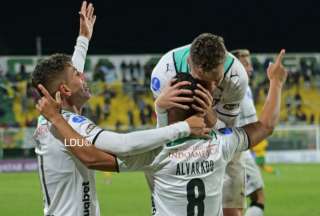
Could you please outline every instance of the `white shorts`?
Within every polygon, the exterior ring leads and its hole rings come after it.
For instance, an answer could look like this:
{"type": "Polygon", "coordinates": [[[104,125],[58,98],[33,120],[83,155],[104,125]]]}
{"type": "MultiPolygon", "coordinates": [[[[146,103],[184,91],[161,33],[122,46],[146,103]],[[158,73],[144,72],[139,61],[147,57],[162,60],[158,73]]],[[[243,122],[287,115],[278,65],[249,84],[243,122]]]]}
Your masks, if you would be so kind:
{"type": "Polygon", "coordinates": [[[245,191],[246,197],[255,191],[264,187],[264,185],[262,177],[260,170],[255,161],[249,149],[248,151],[244,152],[242,157],[244,162],[245,170],[246,174],[245,191]]]}
{"type": "Polygon", "coordinates": [[[224,178],[223,193],[223,208],[245,208],[246,206],[245,193],[245,174],[244,163],[242,157],[243,153],[237,153],[233,158],[228,164],[226,168],[226,174],[224,178]]]}

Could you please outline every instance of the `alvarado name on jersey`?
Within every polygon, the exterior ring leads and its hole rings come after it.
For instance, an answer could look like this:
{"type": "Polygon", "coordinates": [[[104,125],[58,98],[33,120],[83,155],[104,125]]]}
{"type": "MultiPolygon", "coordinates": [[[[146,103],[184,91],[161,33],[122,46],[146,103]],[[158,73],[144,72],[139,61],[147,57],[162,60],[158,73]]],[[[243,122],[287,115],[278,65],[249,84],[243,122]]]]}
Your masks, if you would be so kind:
{"type": "Polygon", "coordinates": [[[177,163],[176,171],[176,175],[187,175],[191,176],[192,175],[200,175],[215,171],[214,170],[214,161],[212,160],[203,160],[205,161],[189,162],[185,162],[177,163]]]}

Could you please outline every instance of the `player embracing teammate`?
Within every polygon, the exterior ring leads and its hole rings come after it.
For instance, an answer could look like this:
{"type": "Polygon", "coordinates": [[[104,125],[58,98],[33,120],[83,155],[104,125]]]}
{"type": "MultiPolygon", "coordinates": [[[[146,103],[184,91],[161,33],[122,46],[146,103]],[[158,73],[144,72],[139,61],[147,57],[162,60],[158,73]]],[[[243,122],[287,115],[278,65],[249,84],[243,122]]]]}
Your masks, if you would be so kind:
{"type": "MultiPolygon", "coordinates": [[[[233,127],[240,112],[240,105],[248,86],[248,77],[242,65],[231,53],[227,52],[222,37],[207,33],[197,37],[192,44],[172,50],[162,57],[152,74],[151,89],[157,98],[155,102],[159,129],[122,135],[105,131],[86,118],[72,111],[75,105],[78,111],[90,96],[85,82],[75,66],[79,64],[83,65],[89,41],[79,37],[72,63],[67,57],[54,58],[57,62],[48,60],[39,64],[34,74],[35,84],[44,95],[37,105],[38,109],[45,118],[39,118],[39,125],[48,129],[47,133],[38,137],[39,148],[38,152],[43,184],[50,178],[51,188],[42,187],[47,202],[45,210],[45,214],[64,215],[73,208],[73,212],[82,211],[83,207],[79,208],[68,201],[61,188],[67,188],[71,194],[74,187],[66,187],[69,181],[62,181],[61,175],[64,180],[72,179],[79,194],[88,195],[87,187],[83,187],[86,178],[90,178],[94,188],[93,174],[86,168],[102,170],[121,171],[141,170],[146,173],[153,199],[153,215],[165,216],[170,215],[216,215],[240,215],[244,204],[244,171],[241,159],[241,152],[258,143],[271,134],[279,119],[281,91],[287,75],[281,63],[284,51],[279,54],[274,64],[270,65],[267,72],[270,85],[267,99],[262,114],[258,120],[238,128],[233,127]],[[66,148],[61,140],[68,142],[72,139],[78,139],[90,145],[84,146],[70,146],[66,148]],[[60,156],[59,163],[46,168],[43,164],[45,157],[57,158],[54,153],[60,156]],[[55,71],[64,72],[53,80],[45,74],[47,68],[51,69],[53,75],[55,71]],[[55,147],[50,150],[49,139],[54,140],[55,147]],[[51,167],[51,177],[47,174],[51,167]],[[61,202],[62,197],[67,203],[61,202]],[[54,202],[49,201],[54,196],[54,202]],[[207,122],[205,127],[203,121],[207,122]]],[[[100,215],[96,198],[90,203],[98,208],[91,209],[91,215],[100,215]]],[[[93,12],[86,13],[93,22],[93,12]]],[[[94,191],[91,197],[96,197],[94,191]]]]}

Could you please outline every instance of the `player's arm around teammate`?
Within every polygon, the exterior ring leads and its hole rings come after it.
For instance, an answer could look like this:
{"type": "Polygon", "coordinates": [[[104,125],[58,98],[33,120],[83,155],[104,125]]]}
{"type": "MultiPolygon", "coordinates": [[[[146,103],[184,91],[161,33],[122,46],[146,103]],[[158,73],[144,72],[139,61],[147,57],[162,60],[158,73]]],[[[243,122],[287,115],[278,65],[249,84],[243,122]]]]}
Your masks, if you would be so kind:
{"type": "Polygon", "coordinates": [[[205,127],[204,121],[202,117],[195,116],[191,117],[184,122],[180,122],[163,128],[134,132],[126,134],[122,134],[101,130],[99,134],[97,134],[93,141],[95,145],[70,146],[70,142],[77,139],[79,143],[92,144],[82,136],[74,130],[62,116],[59,112],[61,107],[61,99],[57,95],[57,101],[53,99],[44,87],[40,85],[39,88],[44,95],[37,105],[37,109],[53,124],[61,136],[61,139],[68,145],[68,149],[86,165],[90,168],[96,164],[103,163],[103,157],[97,157],[103,154],[97,148],[116,155],[126,156],[127,155],[137,154],[157,148],[167,142],[183,137],[191,135],[201,136],[206,134],[209,131],[205,127]]]}

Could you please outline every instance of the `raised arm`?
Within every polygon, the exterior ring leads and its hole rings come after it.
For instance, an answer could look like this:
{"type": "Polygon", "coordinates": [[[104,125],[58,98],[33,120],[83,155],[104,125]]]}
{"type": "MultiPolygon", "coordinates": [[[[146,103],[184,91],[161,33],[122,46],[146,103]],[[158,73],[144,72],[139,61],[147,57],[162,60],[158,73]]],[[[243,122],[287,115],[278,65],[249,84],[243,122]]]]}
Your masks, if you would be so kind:
{"type": "Polygon", "coordinates": [[[79,72],[83,72],[84,70],[85,61],[88,49],[90,39],[91,39],[93,32],[94,25],[96,20],[96,16],[94,14],[94,8],[91,2],[88,6],[86,1],[83,1],[79,14],[80,15],[79,36],[78,36],[76,44],[72,58],[72,61],[74,65],[79,72]]]}
{"type": "Polygon", "coordinates": [[[269,81],[269,89],[267,97],[261,114],[257,122],[246,125],[243,127],[247,134],[249,138],[251,146],[253,146],[257,144],[272,134],[273,131],[278,122],[280,114],[281,96],[282,88],[285,81],[287,77],[287,71],[283,66],[281,62],[283,57],[285,53],[285,50],[281,50],[280,54],[278,55],[274,64],[270,64],[267,70],[267,74],[269,81]]]}

